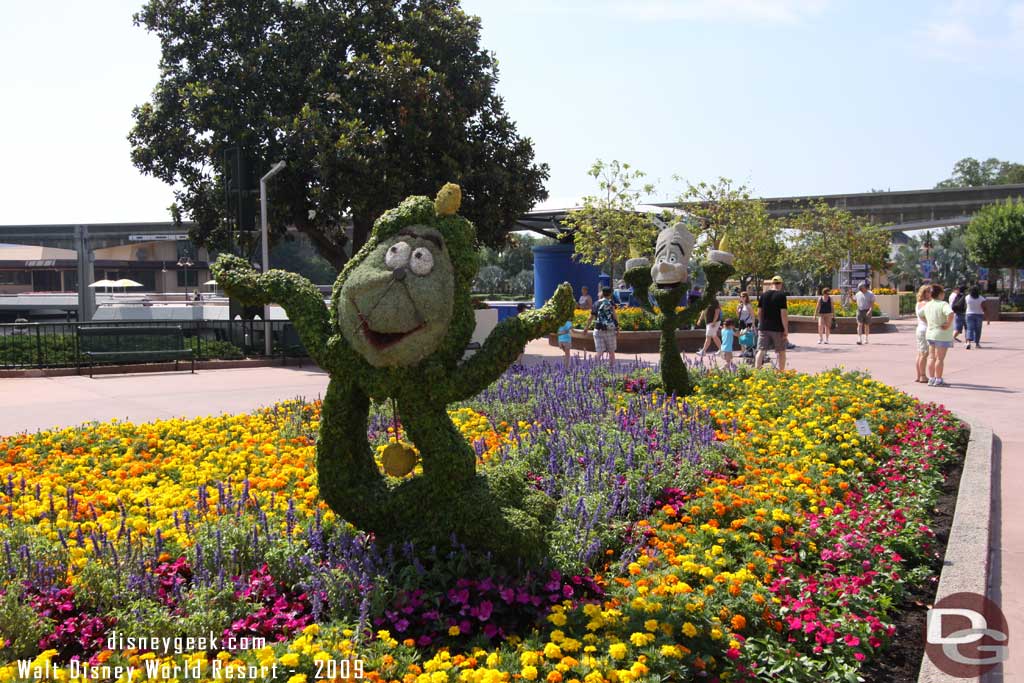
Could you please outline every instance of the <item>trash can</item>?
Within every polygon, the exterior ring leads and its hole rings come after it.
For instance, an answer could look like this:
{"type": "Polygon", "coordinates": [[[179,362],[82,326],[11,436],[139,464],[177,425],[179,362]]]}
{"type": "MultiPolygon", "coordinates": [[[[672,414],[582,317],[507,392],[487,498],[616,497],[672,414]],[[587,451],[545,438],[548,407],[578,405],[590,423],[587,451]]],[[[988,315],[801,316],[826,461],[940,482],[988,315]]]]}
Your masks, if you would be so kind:
{"type": "Polygon", "coordinates": [[[982,303],[983,313],[984,315],[983,320],[987,322],[998,321],[1000,317],[1000,313],[1001,303],[999,297],[986,297],[982,303]]]}

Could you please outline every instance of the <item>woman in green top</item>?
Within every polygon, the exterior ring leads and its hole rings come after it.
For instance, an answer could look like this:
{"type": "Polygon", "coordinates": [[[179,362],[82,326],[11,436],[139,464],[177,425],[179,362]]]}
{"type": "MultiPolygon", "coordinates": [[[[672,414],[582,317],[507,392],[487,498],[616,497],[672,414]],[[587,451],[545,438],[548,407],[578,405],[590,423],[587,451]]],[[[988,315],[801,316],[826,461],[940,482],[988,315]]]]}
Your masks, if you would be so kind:
{"type": "Polygon", "coordinates": [[[927,324],[926,338],[929,346],[929,385],[943,387],[949,386],[943,379],[944,360],[949,348],[953,346],[953,329],[954,313],[949,303],[943,300],[944,288],[938,284],[933,284],[932,289],[932,300],[923,308],[923,316],[927,324]]]}

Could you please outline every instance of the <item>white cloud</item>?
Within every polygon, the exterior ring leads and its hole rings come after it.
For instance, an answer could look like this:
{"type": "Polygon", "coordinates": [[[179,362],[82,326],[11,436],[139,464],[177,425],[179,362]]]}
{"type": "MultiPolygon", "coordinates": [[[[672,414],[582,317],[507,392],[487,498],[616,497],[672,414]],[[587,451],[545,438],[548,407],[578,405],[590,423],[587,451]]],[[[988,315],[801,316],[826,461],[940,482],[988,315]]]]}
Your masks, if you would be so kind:
{"type": "Polygon", "coordinates": [[[965,62],[978,62],[1019,50],[1024,39],[1024,2],[1001,0],[947,0],[926,22],[915,34],[916,41],[923,52],[929,56],[947,60],[965,62]]]}

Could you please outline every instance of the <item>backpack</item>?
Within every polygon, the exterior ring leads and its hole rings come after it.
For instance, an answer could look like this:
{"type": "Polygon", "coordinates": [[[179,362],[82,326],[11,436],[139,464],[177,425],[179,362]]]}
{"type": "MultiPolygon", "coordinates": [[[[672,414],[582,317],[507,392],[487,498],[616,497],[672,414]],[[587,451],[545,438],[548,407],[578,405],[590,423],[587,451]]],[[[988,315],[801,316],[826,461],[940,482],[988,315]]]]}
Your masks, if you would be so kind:
{"type": "Polygon", "coordinates": [[[617,328],[615,322],[613,315],[613,305],[610,299],[601,299],[596,306],[596,320],[595,328],[599,330],[608,330],[617,328]]]}
{"type": "Polygon", "coordinates": [[[953,312],[958,315],[963,315],[966,311],[966,297],[961,293],[954,301],[951,305],[953,312]]]}

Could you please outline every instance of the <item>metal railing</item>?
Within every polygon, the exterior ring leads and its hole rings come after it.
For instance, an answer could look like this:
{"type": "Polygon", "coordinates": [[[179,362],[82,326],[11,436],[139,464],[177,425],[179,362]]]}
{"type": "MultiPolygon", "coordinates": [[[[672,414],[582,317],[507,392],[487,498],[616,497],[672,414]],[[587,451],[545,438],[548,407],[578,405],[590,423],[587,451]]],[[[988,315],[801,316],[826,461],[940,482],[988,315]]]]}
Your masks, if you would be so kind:
{"type": "MultiPolygon", "coordinates": [[[[168,320],[164,321],[131,321],[16,323],[0,324],[0,369],[74,368],[84,366],[78,347],[77,328],[90,326],[135,328],[180,327],[199,360],[265,358],[264,347],[265,321],[233,320],[214,321],[208,320],[168,320]]],[[[307,354],[291,321],[270,321],[274,358],[279,358],[284,363],[289,358],[305,358],[307,354]]]]}

